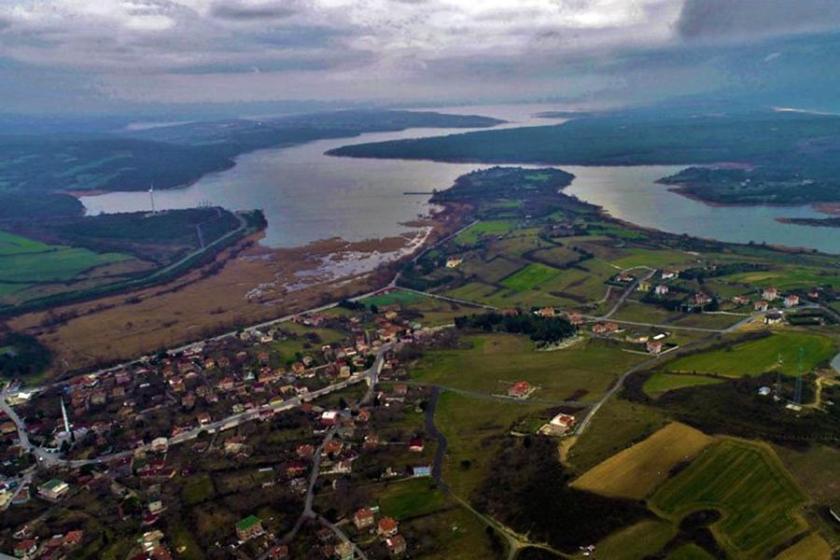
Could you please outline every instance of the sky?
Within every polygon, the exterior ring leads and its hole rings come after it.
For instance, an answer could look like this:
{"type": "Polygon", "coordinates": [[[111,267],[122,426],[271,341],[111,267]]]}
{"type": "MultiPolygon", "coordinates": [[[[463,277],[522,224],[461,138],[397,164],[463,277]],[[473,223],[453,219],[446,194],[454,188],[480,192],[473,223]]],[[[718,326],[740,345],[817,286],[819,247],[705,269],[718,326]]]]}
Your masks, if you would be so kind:
{"type": "Polygon", "coordinates": [[[400,104],[557,100],[571,107],[610,105],[719,92],[769,96],[782,103],[801,94],[803,82],[814,87],[809,103],[821,104],[820,91],[835,85],[825,68],[840,59],[840,0],[0,0],[0,112],[114,111],[123,108],[288,102],[400,104]]]}

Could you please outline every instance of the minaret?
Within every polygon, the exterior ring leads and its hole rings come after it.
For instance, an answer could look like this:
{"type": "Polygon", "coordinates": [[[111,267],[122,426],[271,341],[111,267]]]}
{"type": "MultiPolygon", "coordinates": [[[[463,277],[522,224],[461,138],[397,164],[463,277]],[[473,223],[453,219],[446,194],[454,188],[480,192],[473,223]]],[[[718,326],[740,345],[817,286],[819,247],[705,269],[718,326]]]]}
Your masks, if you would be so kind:
{"type": "Polygon", "coordinates": [[[63,419],[65,432],[71,437],[71,441],[75,441],[75,437],[70,424],[68,415],[63,397],[62,397],[60,402],[61,406],[61,410],[63,419]]]}
{"type": "Polygon", "coordinates": [[[154,196],[154,189],[153,184],[150,184],[149,192],[151,204],[151,210],[153,214],[157,212],[156,211],[154,196]]]}

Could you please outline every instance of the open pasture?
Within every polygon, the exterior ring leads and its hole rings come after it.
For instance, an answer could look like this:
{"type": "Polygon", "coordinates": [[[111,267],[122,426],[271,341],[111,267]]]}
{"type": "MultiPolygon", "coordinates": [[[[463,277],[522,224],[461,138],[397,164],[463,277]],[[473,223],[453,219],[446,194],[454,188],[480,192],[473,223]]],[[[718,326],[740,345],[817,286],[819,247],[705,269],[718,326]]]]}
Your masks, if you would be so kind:
{"type": "Polygon", "coordinates": [[[786,375],[799,375],[800,348],[802,352],[801,372],[807,372],[830,359],[836,354],[837,345],[830,337],[818,334],[794,331],[777,332],[765,338],[735,344],[715,350],[682,357],[667,364],[665,370],[672,372],[681,372],[714,373],[731,377],[739,377],[756,375],[781,368],[786,375]]]}
{"type": "Polygon", "coordinates": [[[598,399],[621,372],[644,360],[644,356],[627,353],[591,339],[563,350],[551,351],[538,351],[527,337],[505,334],[489,334],[464,337],[471,347],[464,349],[429,351],[411,371],[414,380],[487,395],[504,394],[512,383],[523,380],[539,387],[531,399],[549,403],[566,400],[576,393],[576,399],[587,402],[598,399]]]}

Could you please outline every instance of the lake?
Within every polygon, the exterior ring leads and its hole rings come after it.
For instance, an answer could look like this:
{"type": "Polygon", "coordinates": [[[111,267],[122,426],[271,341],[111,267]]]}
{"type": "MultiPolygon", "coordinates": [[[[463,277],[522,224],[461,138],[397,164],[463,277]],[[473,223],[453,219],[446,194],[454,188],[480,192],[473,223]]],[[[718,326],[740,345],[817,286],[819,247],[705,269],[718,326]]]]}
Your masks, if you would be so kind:
{"type": "MultiPolygon", "coordinates": [[[[235,168],[206,176],[186,188],[154,192],[157,209],[187,208],[203,204],[218,205],[234,210],[262,208],[269,223],[263,244],[273,247],[299,246],[320,239],[339,237],[351,241],[404,235],[416,229],[403,224],[430,212],[429,197],[403,194],[412,191],[426,192],[449,187],[459,175],[488,165],[443,163],[420,161],[339,158],[323,155],[327,150],[350,144],[461,133],[463,129],[411,129],[399,132],[364,134],[355,138],[322,140],[291,148],[262,150],[238,157],[235,168]]],[[[840,236],[830,229],[778,223],[776,217],[825,217],[809,207],[713,207],[671,192],[654,181],[682,168],[673,166],[603,167],[562,166],[577,177],[566,192],[603,207],[615,217],[646,227],[733,242],[761,242],[840,253],[840,236]]],[[[453,107],[440,112],[479,114],[509,120],[502,128],[555,124],[563,121],[535,118],[533,114],[556,107],[535,105],[453,107]]],[[[123,192],[80,198],[89,213],[148,210],[150,205],[148,192],[123,192]]]]}

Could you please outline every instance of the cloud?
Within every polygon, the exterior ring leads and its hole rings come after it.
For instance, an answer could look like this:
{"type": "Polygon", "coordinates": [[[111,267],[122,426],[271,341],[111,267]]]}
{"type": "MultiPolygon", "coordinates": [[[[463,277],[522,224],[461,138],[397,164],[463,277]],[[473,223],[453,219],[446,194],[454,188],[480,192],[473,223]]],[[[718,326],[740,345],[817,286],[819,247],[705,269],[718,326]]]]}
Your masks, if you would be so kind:
{"type": "Polygon", "coordinates": [[[226,0],[222,0],[213,4],[211,11],[213,17],[230,20],[246,21],[259,20],[282,19],[290,17],[299,11],[288,2],[257,2],[259,3],[226,0]]]}
{"type": "Polygon", "coordinates": [[[686,0],[677,23],[676,28],[680,36],[686,39],[719,39],[741,40],[760,37],[824,31],[840,28],[840,3],[835,0],[686,0]]]}
{"type": "MultiPolygon", "coordinates": [[[[798,0],[794,10],[786,0],[207,0],[0,0],[0,57],[28,70],[25,76],[73,75],[87,86],[87,95],[131,102],[235,102],[247,100],[345,98],[349,100],[464,99],[497,95],[505,98],[561,95],[584,96],[616,91],[628,95],[635,86],[654,96],[693,87],[715,87],[723,79],[710,61],[716,45],[784,32],[829,28],[840,15],[838,0],[798,0]]],[[[0,63],[0,81],[25,75],[4,71],[0,63]]],[[[18,84],[14,90],[24,99],[26,84],[18,84]]],[[[756,58],[760,60],[775,49],[767,48],[756,58]]]]}

